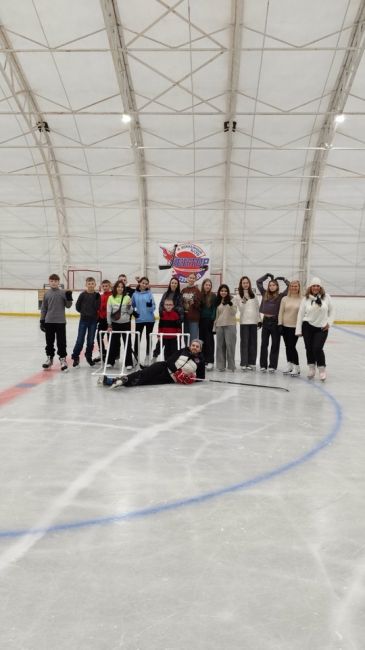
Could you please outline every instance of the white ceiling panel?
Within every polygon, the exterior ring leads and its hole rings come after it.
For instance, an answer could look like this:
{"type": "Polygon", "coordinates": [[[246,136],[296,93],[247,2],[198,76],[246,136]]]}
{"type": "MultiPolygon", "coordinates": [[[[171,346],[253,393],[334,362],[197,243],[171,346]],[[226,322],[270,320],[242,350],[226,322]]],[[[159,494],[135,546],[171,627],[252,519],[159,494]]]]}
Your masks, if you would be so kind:
{"type": "Polygon", "coordinates": [[[24,0],[20,3],[3,0],[0,9],[0,148],[0,245],[6,265],[0,261],[0,284],[22,285],[23,260],[29,260],[29,282],[42,286],[45,274],[55,270],[64,274],[68,266],[96,266],[114,277],[122,264],[129,275],[148,270],[152,281],[157,281],[156,252],[159,240],[212,240],[213,265],[234,287],[242,272],[258,277],[267,262],[279,274],[322,273],[333,290],[340,292],[339,273],[344,272],[349,293],[365,289],[363,215],[365,191],[365,108],[364,39],[360,29],[365,17],[361,0],[269,0],[223,3],[219,0],[135,0],[131,3],[120,0],[54,0],[24,0]],[[306,238],[305,215],[311,217],[307,260],[300,259],[300,242],[306,238]],[[333,129],[335,114],[342,110],[347,119],[333,129]],[[121,123],[121,112],[131,113],[131,125],[121,123]]]}

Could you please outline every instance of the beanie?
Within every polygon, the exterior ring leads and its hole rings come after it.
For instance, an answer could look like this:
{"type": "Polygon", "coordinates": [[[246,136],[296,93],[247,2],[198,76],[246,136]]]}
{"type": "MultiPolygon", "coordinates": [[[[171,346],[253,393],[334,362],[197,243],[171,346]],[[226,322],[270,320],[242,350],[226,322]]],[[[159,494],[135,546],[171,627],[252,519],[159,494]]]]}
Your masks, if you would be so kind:
{"type": "Polygon", "coordinates": [[[317,277],[312,277],[311,282],[310,280],[309,287],[310,287],[314,285],[318,285],[322,287],[323,286],[322,283],[321,279],[317,277]]]}

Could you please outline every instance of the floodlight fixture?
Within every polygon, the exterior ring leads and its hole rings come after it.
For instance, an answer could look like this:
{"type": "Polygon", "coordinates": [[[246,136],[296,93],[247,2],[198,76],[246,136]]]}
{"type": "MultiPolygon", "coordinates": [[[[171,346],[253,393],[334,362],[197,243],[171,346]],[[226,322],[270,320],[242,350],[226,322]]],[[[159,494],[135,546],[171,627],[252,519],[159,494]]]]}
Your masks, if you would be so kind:
{"type": "Polygon", "coordinates": [[[132,119],[131,115],[124,113],[123,113],[121,117],[121,121],[125,124],[126,124],[130,123],[132,119]]]}
{"type": "Polygon", "coordinates": [[[335,121],[338,125],[339,124],[344,122],[346,118],[344,114],[339,114],[335,116],[335,121]]]}

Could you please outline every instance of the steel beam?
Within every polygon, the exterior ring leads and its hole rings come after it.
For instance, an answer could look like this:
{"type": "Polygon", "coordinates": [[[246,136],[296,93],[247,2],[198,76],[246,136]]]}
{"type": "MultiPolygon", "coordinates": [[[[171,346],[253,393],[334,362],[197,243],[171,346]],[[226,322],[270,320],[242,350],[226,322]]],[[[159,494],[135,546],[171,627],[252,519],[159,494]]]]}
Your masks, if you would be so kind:
{"type": "Polygon", "coordinates": [[[19,113],[23,118],[41,156],[51,188],[57,218],[60,249],[60,258],[61,274],[64,282],[67,282],[67,271],[69,264],[69,239],[67,223],[67,216],[63,189],[58,167],[49,133],[44,130],[39,131],[35,123],[44,123],[44,116],[39,107],[29,85],[15,53],[11,52],[11,44],[4,28],[0,25],[0,39],[1,47],[8,50],[0,59],[0,73],[12,94],[12,100],[17,106],[19,113]]]}
{"type": "Polygon", "coordinates": [[[229,129],[226,134],[226,154],[225,169],[224,192],[223,227],[222,268],[222,272],[223,278],[226,274],[227,260],[228,219],[230,208],[231,170],[231,163],[233,144],[233,136],[231,128],[232,123],[236,118],[237,93],[238,87],[240,67],[240,56],[242,37],[243,5],[243,0],[232,0],[231,5],[232,28],[231,35],[231,54],[229,76],[229,82],[226,113],[226,119],[229,123],[229,129]]]}
{"type": "Polygon", "coordinates": [[[349,48],[345,56],[338,74],[328,109],[328,113],[324,120],[317,142],[317,149],[314,156],[310,174],[311,179],[309,184],[302,230],[299,269],[300,280],[304,287],[309,280],[310,264],[311,260],[312,238],[317,202],[325,168],[336,130],[335,116],[343,113],[356,73],[364,52],[365,44],[365,0],[361,0],[349,41],[349,48]]]}
{"type": "Polygon", "coordinates": [[[121,20],[116,0],[100,0],[105,24],[118,83],[124,112],[132,116],[132,120],[130,124],[130,134],[137,176],[140,223],[141,255],[140,271],[142,275],[146,273],[147,259],[147,235],[148,229],[147,224],[148,218],[147,209],[147,192],[144,149],[143,148],[143,140],[133,85],[126,50],[125,42],[121,20]]]}

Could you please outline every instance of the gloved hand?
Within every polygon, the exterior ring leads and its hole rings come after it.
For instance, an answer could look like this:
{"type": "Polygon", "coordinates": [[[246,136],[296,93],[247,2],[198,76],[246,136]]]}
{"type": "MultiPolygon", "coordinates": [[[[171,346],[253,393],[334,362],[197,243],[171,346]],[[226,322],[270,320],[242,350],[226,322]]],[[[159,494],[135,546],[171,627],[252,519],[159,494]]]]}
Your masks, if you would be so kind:
{"type": "Polygon", "coordinates": [[[66,290],[65,292],[65,296],[67,301],[73,301],[72,290],[66,290]]]}
{"type": "Polygon", "coordinates": [[[271,273],[267,273],[266,276],[272,280],[274,280],[274,275],[271,273]]]}
{"type": "Polygon", "coordinates": [[[278,282],[280,280],[285,281],[285,278],[282,276],[278,276],[275,278],[278,282]]]}
{"type": "Polygon", "coordinates": [[[257,324],[257,328],[260,329],[262,328],[262,323],[260,320],[257,324]]]}
{"type": "Polygon", "coordinates": [[[40,322],[40,330],[43,332],[47,331],[46,330],[45,323],[45,319],[41,319],[40,322]]]}
{"type": "Polygon", "coordinates": [[[136,310],[134,310],[132,315],[137,319],[141,316],[140,315],[138,311],[136,310]]]}
{"type": "Polygon", "coordinates": [[[146,307],[151,308],[152,306],[152,301],[148,301],[147,303],[146,301],[146,307]]]}
{"type": "Polygon", "coordinates": [[[173,373],[176,383],[185,384],[191,384],[195,382],[196,377],[195,373],[187,375],[189,374],[184,373],[182,369],[180,369],[173,373]]]}
{"type": "Polygon", "coordinates": [[[283,334],[283,327],[282,325],[278,325],[278,332],[280,336],[283,334]]]}

